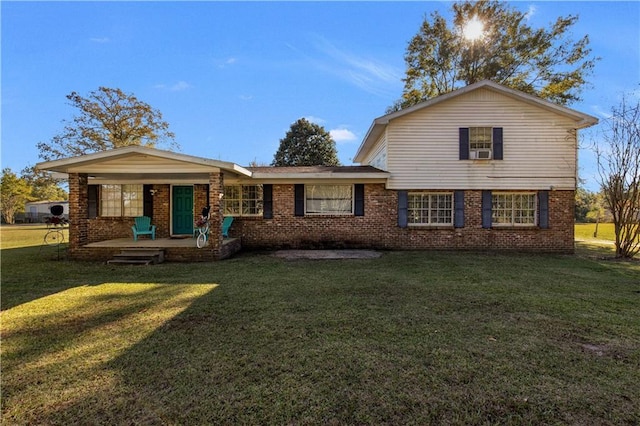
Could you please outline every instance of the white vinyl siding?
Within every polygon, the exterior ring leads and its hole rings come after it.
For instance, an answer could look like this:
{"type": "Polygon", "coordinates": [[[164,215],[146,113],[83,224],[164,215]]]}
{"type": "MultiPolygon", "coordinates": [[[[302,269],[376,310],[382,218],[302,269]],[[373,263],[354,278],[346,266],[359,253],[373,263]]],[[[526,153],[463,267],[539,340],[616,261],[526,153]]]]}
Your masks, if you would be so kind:
{"type": "Polygon", "coordinates": [[[423,188],[443,189],[456,188],[480,190],[490,188],[497,190],[549,188],[553,186],[557,189],[575,189],[576,137],[572,127],[576,125],[568,118],[542,108],[484,89],[472,92],[398,118],[389,122],[386,131],[387,155],[387,169],[391,174],[387,187],[391,189],[402,189],[415,190],[423,188]],[[475,161],[459,161],[459,131],[460,127],[503,127],[503,160],[475,161]]]}
{"type": "Polygon", "coordinates": [[[387,170],[387,143],[385,134],[383,133],[376,143],[371,151],[370,155],[368,155],[363,163],[377,168],[381,170],[387,170]]]}

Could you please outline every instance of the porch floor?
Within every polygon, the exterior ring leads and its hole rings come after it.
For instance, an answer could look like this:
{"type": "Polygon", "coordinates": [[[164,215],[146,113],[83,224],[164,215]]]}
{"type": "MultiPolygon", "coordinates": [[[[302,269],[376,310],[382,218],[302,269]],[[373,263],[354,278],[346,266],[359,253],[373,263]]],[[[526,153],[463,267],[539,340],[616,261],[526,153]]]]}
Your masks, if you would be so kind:
{"type": "MultiPolygon", "coordinates": [[[[137,242],[130,238],[121,238],[101,241],[87,244],[82,247],[89,248],[176,248],[191,247],[196,248],[196,239],[192,237],[187,237],[185,238],[159,238],[152,240],[149,238],[139,238],[137,242]]],[[[235,238],[227,238],[223,240],[223,245],[225,245],[235,241],[235,238]]]]}

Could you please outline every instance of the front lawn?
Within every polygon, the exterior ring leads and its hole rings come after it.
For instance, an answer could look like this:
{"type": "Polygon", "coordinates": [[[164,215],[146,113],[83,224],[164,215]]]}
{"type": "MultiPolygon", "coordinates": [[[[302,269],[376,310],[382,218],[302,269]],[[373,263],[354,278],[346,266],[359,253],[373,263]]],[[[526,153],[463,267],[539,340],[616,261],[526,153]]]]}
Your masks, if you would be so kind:
{"type": "Polygon", "coordinates": [[[374,260],[281,260],[265,254],[244,254],[222,262],[125,267],[59,260],[51,247],[39,248],[42,236],[25,230],[32,242],[5,244],[12,232],[22,227],[2,227],[2,424],[519,424],[637,424],[640,420],[640,262],[597,261],[578,256],[436,252],[388,252],[374,260]]]}

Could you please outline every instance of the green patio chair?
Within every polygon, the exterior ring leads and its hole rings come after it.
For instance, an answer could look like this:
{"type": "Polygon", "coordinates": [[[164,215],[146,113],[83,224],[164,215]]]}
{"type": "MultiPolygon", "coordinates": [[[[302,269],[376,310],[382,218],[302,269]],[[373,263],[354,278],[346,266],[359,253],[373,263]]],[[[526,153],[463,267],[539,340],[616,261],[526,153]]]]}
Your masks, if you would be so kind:
{"type": "Polygon", "coordinates": [[[146,216],[142,216],[140,217],[136,217],[134,225],[131,227],[133,232],[134,241],[137,241],[139,235],[151,235],[151,239],[155,240],[156,225],[151,225],[151,218],[146,216]]]}
{"type": "Polygon", "coordinates": [[[222,227],[222,236],[225,238],[229,238],[228,232],[230,228],[234,218],[230,216],[226,216],[228,217],[224,217],[222,227]]]}

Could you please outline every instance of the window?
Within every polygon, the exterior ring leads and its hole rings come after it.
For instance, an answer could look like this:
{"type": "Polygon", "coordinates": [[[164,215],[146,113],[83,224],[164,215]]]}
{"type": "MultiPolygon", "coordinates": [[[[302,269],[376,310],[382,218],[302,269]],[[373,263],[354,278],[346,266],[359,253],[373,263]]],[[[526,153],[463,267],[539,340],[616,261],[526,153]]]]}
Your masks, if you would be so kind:
{"type": "Polygon", "coordinates": [[[233,186],[225,186],[223,202],[224,206],[223,210],[225,216],[257,216],[263,214],[263,189],[262,185],[237,185],[233,186]]]}
{"type": "Polygon", "coordinates": [[[108,217],[134,217],[143,215],[144,198],[143,195],[143,184],[129,184],[117,185],[113,185],[101,185],[100,198],[100,215],[108,217]]]}
{"type": "Polygon", "coordinates": [[[353,185],[305,185],[305,214],[312,214],[344,215],[353,213],[353,185]]]}
{"type": "Polygon", "coordinates": [[[408,193],[408,225],[453,225],[453,216],[454,212],[453,205],[453,194],[449,193],[408,193]]]}
{"type": "Polygon", "coordinates": [[[493,129],[490,127],[473,127],[469,129],[469,151],[471,159],[492,159],[493,143],[492,139],[493,129]]]}
{"type": "Polygon", "coordinates": [[[492,193],[492,225],[501,226],[534,226],[536,223],[536,193],[492,193]]]}

